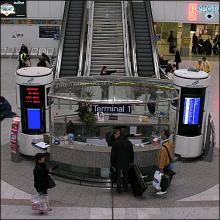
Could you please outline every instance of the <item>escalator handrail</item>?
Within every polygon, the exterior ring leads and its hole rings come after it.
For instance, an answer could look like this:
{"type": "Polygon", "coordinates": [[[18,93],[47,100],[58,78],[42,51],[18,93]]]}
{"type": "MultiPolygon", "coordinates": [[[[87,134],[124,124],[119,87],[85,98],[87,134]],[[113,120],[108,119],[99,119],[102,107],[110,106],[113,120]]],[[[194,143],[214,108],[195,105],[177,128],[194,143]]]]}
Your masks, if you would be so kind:
{"type": "Polygon", "coordinates": [[[156,36],[153,23],[153,16],[151,6],[150,0],[145,0],[147,1],[144,1],[146,8],[147,15],[149,28],[151,43],[152,50],[153,56],[154,67],[156,76],[156,78],[160,78],[159,65],[158,54],[157,45],[156,45],[154,37],[156,36]]]}
{"type": "Polygon", "coordinates": [[[130,27],[131,31],[130,29],[131,42],[132,54],[133,70],[134,71],[133,75],[136,77],[138,77],[137,66],[136,50],[136,46],[135,31],[134,27],[133,16],[132,1],[128,1],[128,11],[130,27]]]}
{"type": "Polygon", "coordinates": [[[82,24],[81,34],[80,41],[80,46],[79,63],[79,67],[77,76],[82,76],[83,61],[83,57],[85,48],[84,48],[85,46],[84,41],[85,41],[87,24],[87,0],[86,2],[85,0],[84,5],[83,19],[82,24]]]}
{"type": "Polygon", "coordinates": [[[63,50],[65,34],[66,32],[66,28],[67,24],[68,16],[70,1],[68,0],[66,2],[65,0],[65,5],[63,13],[63,17],[61,29],[61,34],[59,43],[59,47],[57,61],[55,74],[55,78],[59,78],[61,66],[63,50]]]}
{"type": "Polygon", "coordinates": [[[89,76],[91,63],[91,58],[92,46],[93,30],[93,26],[94,10],[94,2],[96,1],[89,1],[90,6],[89,9],[89,14],[88,25],[87,40],[86,57],[84,73],[84,76],[89,76]]]}
{"type": "Polygon", "coordinates": [[[127,12],[126,14],[127,8],[127,1],[121,1],[122,9],[122,16],[123,30],[123,34],[124,50],[124,58],[125,70],[125,74],[128,76],[132,76],[131,67],[131,65],[129,53],[129,37],[128,33],[127,16],[127,12]]]}

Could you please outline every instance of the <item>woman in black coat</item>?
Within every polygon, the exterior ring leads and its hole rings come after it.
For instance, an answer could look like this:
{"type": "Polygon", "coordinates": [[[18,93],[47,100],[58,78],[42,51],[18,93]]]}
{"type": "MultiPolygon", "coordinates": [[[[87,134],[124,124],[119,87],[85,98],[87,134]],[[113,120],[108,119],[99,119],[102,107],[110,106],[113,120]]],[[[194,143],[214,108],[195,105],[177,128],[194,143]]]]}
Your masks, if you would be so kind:
{"type": "Polygon", "coordinates": [[[50,207],[48,196],[48,192],[47,192],[49,184],[49,180],[48,176],[49,172],[45,163],[45,155],[42,153],[37,153],[35,156],[36,163],[35,167],[33,171],[34,177],[34,186],[36,190],[40,196],[44,196],[45,197],[45,201],[47,205],[49,211],[53,210],[50,207]]]}
{"type": "Polygon", "coordinates": [[[181,63],[181,59],[179,51],[177,50],[175,54],[175,58],[174,62],[176,63],[176,70],[180,69],[179,68],[179,63],[181,63]]]}

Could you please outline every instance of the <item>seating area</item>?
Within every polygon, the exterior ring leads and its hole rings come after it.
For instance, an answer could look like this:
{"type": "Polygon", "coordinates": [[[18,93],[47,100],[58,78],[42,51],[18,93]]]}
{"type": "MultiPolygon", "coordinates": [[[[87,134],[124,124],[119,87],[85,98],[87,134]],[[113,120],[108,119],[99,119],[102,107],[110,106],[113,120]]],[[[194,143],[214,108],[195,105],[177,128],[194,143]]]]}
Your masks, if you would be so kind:
{"type": "MultiPolygon", "coordinates": [[[[29,52],[31,57],[35,57],[39,56],[43,53],[44,53],[48,56],[50,57],[54,56],[55,49],[53,48],[32,48],[28,50],[30,51],[29,52]]],[[[18,57],[19,55],[20,48],[7,47],[5,48],[1,48],[1,57],[10,57],[10,58],[14,57],[18,57]]]]}

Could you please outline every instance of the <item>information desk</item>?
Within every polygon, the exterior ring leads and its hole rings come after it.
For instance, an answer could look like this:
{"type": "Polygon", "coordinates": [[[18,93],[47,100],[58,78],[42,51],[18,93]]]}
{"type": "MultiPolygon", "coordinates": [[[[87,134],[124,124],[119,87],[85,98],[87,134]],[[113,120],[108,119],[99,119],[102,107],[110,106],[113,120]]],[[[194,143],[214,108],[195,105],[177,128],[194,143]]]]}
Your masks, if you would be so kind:
{"type": "MultiPolygon", "coordinates": [[[[84,180],[88,179],[92,182],[104,182],[102,181],[110,182],[108,177],[109,175],[110,159],[111,147],[101,146],[97,146],[85,143],[75,142],[74,144],[70,145],[67,144],[53,145],[51,149],[51,160],[54,161],[54,164],[60,164],[59,168],[56,170],[56,174],[64,177],[68,177],[73,179],[77,179],[84,180]]],[[[134,163],[138,164],[143,174],[148,175],[148,180],[152,180],[154,172],[157,166],[158,155],[160,146],[154,146],[150,144],[148,145],[144,145],[144,147],[134,146],[134,163]]]]}

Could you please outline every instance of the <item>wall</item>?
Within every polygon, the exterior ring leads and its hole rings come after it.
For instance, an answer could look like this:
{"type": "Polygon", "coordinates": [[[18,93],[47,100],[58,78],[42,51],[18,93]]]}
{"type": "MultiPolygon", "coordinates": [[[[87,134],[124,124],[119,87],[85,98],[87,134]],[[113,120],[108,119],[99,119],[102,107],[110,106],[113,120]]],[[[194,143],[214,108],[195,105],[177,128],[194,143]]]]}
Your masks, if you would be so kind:
{"type": "Polygon", "coordinates": [[[219,9],[219,2],[201,1],[151,1],[151,2],[153,17],[154,22],[169,22],[190,23],[202,23],[209,24],[207,23],[214,24],[219,24],[219,12],[220,11],[211,13],[214,15],[212,19],[207,19],[205,15],[209,13],[199,11],[198,8],[199,5],[202,5],[207,6],[205,5],[218,6],[219,9]],[[189,20],[188,18],[189,8],[189,4],[195,4],[196,8],[197,17],[196,17],[195,21],[189,20]]]}
{"type": "MultiPolygon", "coordinates": [[[[26,25],[24,24],[1,24],[1,48],[8,47],[16,47],[20,48],[21,44],[24,43],[29,47],[27,48],[38,47],[55,48],[55,52],[56,54],[59,42],[58,40],[49,39],[45,38],[39,38],[39,24],[26,25]],[[18,33],[22,33],[24,37],[20,38],[12,38],[12,36],[18,33]]],[[[27,1],[27,19],[42,19],[62,20],[65,1],[27,1]]],[[[48,25],[51,26],[53,25],[48,25]]]]}
{"type": "Polygon", "coordinates": [[[2,48],[7,47],[16,47],[20,48],[21,44],[24,43],[28,48],[37,47],[56,48],[55,54],[57,50],[59,42],[58,40],[49,39],[45,38],[39,38],[39,25],[24,25],[20,24],[18,25],[8,24],[10,25],[5,24],[1,26],[1,46],[2,48]],[[12,35],[14,35],[18,33],[22,33],[24,37],[20,38],[12,38],[12,35]]]}

